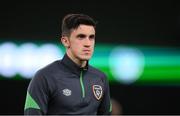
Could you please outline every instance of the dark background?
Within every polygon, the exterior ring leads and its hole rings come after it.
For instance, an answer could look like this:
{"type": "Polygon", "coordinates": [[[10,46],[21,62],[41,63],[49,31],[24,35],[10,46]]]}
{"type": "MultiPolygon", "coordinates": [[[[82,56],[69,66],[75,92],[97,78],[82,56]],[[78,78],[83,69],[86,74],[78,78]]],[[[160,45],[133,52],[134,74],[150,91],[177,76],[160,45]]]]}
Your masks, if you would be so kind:
{"type": "MultiPolygon", "coordinates": [[[[61,0],[58,2],[35,2],[33,3],[29,1],[23,2],[12,1],[0,2],[0,41],[34,41],[36,40],[46,42],[59,42],[59,39],[61,30],[61,20],[66,13],[83,13],[89,15],[98,21],[96,43],[115,43],[131,45],[138,45],[167,47],[179,47],[180,43],[178,39],[180,37],[179,33],[180,27],[180,10],[178,1],[169,0],[157,1],[159,0],[149,1],[144,0],[140,1],[131,0],[107,1],[89,1],[71,0],[73,1],[65,0],[61,0]]],[[[180,114],[179,106],[180,102],[180,87],[178,86],[138,85],[123,85],[114,83],[110,85],[112,97],[120,102],[123,110],[123,114],[180,114]]],[[[23,114],[23,110],[27,86],[28,86],[30,80],[0,80],[0,88],[1,92],[0,97],[0,114],[23,114]]]]}

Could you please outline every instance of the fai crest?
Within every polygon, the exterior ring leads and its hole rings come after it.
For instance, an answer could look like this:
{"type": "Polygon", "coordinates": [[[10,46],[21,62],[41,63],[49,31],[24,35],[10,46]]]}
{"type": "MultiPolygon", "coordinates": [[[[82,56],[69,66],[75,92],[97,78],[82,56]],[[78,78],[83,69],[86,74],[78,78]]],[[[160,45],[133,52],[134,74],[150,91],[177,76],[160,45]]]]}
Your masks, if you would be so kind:
{"type": "Polygon", "coordinates": [[[99,100],[100,100],[102,96],[103,93],[102,88],[100,85],[93,85],[93,91],[94,95],[98,101],[99,100]]]}

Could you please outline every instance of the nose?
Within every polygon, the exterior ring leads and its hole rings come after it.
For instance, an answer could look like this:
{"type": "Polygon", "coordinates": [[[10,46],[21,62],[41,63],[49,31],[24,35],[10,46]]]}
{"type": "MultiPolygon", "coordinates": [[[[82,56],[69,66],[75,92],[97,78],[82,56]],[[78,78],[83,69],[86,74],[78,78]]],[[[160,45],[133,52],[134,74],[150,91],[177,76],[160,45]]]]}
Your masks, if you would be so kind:
{"type": "Polygon", "coordinates": [[[91,41],[89,38],[86,38],[84,44],[85,47],[90,47],[92,42],[91,41]]]}

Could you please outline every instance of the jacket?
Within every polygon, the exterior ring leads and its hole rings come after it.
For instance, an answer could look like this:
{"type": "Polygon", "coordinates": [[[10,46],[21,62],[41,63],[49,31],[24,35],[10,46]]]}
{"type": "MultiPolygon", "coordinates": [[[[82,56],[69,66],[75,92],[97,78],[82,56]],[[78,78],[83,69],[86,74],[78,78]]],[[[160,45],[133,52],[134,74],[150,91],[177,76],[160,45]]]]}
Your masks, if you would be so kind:
{"type": "Polygon", "coordinates": [[[55,115],[62,114],[86,114],[94,115],[99,114],[106,115],[111,113],[112,107],[110,100],[110,94],[108,81],[106,75],[97,69],[91,66],[87,63],[85,67],[81,68],[77,65],[65,54],[62,60],[57,60],[36,72],[35,76],[31,80],[27,90],[26,102],[25,103],[24,114],[30,115],[35,114],[46,114],[50,115],[51,114],[55,115]]]}

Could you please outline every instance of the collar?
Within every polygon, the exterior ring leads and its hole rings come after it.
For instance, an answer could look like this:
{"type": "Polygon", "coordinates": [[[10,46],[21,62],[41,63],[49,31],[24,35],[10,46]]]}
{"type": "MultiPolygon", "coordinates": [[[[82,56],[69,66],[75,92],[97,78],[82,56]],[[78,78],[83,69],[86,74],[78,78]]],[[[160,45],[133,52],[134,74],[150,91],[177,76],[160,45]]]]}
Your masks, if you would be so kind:
{"type": "Polygon", "coordinates": [[[88,62],[87,60],[86,66],[82,68],[83,67],[79,67],[76,63],[71,60],[67,54],[65,54],[62,60],[62,62],[69,70],[71,72],[79,76],[80,76],[81,71],[84,70],[88,70],[88,62]]]}

